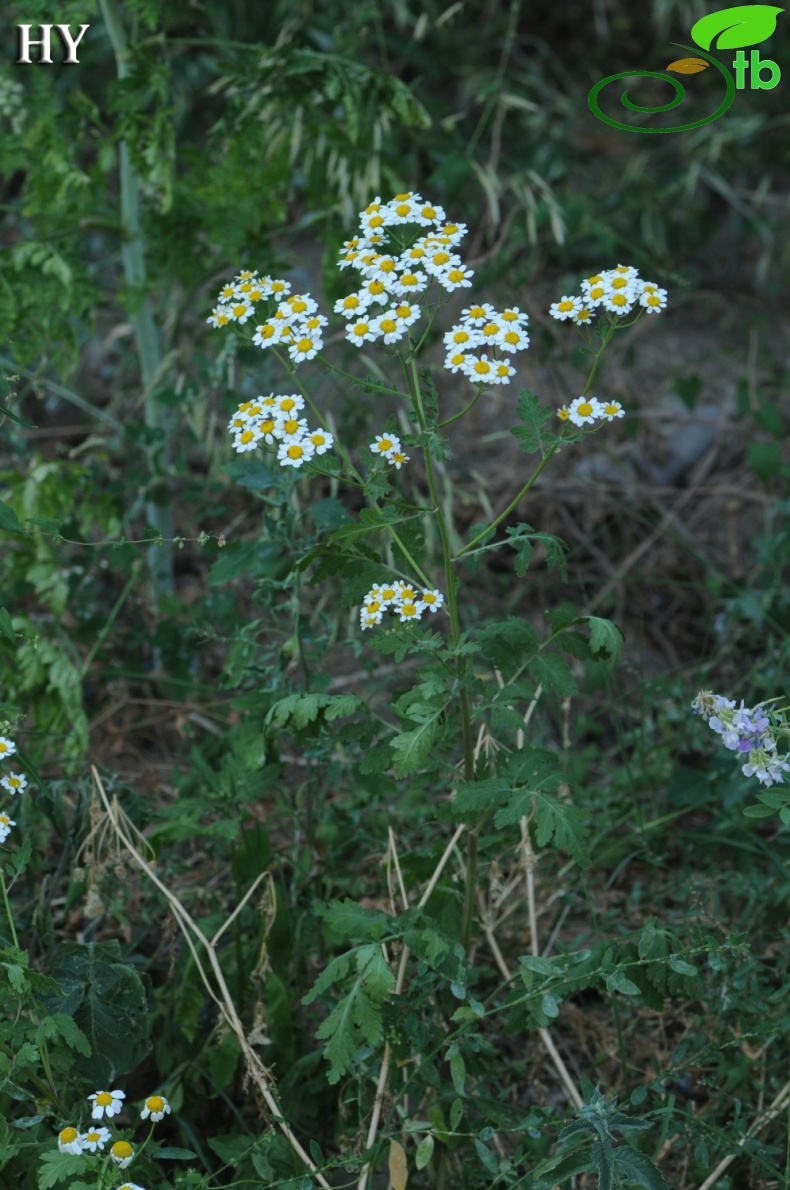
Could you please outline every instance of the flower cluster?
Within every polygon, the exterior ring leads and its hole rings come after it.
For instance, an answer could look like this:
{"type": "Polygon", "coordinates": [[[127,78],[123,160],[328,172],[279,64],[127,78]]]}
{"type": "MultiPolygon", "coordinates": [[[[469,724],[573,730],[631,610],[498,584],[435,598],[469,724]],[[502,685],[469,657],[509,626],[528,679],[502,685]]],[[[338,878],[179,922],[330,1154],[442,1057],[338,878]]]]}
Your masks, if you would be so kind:
{"type": "MultiPolygon", "coordinates": [[[[470,287],[473,273],[464,263],[456,250],[467,231],[466,225],[447,222],[444,210],[409,191],[384,204],[378,196],[360,215],[359,234],[343,244],[339,259],[340,270],[351,268],[361,276],[358,288],[336,302],[333,310],[346,319],[346,339],[357,346],[367,342],[397,343],[421,315],[420,303],[434,281],[447,293],[470,287]]],[[[511,354],[529,345],[526,329],[527,316],[516,308],[499,314],[489,304],[464,310],[461,322],[443,337],[448,354],[444,366],[467,375],[473,382],[486,385],[508,383],[515,370],[509,364],[511,354]]]]}
{"type": "Polygon", "coordinates": [[[242,403],[238,408],[227,426],[233,437],[233,449],[240,453],[255,449],[261,443],[276,448],[278,460],[282,466],[299,467],[317,455],[325,454],[333,446],[333,435],[322,429],[311,430],[304,418],[300,416],[305,404],[304,398],[297,394],[277,396],[273,393],[242,403]]]}
{"type": "Polygon", "coordinates": [[[611,421],[624,416],[624,410],[619,402],[612,400],[603,403],[594,396],[583,396],[577,398],[568,406],[562,406],[558,411],[557,416],[564,421],[569,421],[578,426],[588,425],[603,420],[611,421]]]}
{"type": "Polygon", "coordinates": [[[256,314],[256,303],[267,302],[267,318],[257,326],[251,341],[262,348],[283,345],[294,364],[314,358],[323,347],[323,329],[327,324],[327,318],[319,313],[317,303],[309,294],[290,294],[291,284],[285,280],[260,277],[256,271],[245,270],[224,286],[218,296],[218,303],[207,320],[213,327],[222,327],[233,321],[243,326],[256,314]]]}
{"type": "MultiPolygon", "coordinates": [[[[92,1125],[84,1133],[72,1126],[67,1126],[58,1133],[57,1143],[61,1152],[76,1155],[96,1154],[104,1151],[106,1146],[112,1139],[112,1132],[105,1125],[92,1125]]],[[[122,1111],[125,1092],[119,1090],[95,1092],[87,1098],[92,1105],[92,1120],[110,1119],[122,1111]]],[[[152,1095],[146,1099],[141,1114],[142,1119],[151,1119],[152,1123],[162,1120],[171,1110],[169,1103],[162,1095],[152,1095]]],[[[121,1169],[125,1169],[135,1157],[135,1150],[132,1144],[124,1139],[117,1139],[110,1145],[109,1158],[121,1169]]],[[[126,1182],[116,1190],[144,1190],[134,1183],[126,1182]]]]}
{"type": "Polygon", "coordinates": [[[759,782],[768,787],[776,783],[785,783],[782,773],[790,771],[790,753],[778,755],[776,739],[777,729],[784,726],[776,714],[761,703],[752,708],[746,708],[743,701],[737,709],[734,701],[707,691],[700,691],[692,703],[693,712],[702,714],[711,728],[720,736],[725,747],[748,757],[742,767],[743,774],[748,777],[755,776],[759,782]]]}
{"type": "MultiPolygon", "coordinates": [[[[12,772],[0,777],[0,786],[8,793],[12,795],[22,795],[27,785],[27,779],[24,774],[12,772]]],[[[5,842],[16,823],[3,809],[0,813],[0,843],[5,842]]],[[[0,762],[9,758],[16,752],[16,745],[4,735],[0,735],[0,762]]]]}
{"type": "Polygon", "coordinates": [[[583,326],[591,324],[597,309],[602,308],[615,316],[625,316],[637,307],[649,314],[660,312],[667,305],[667,291],[654,283],[642,280],[634,267],[617,264],[616,268],[589,277],[581,282],[581,295],[565,295],[550,306],[550,314],[559,321],[572,320],[576,325],[583,326]]]}
{"type": "Polygon", "coordinates": [[[528,316],[517,307],[510,307],[499,313],[488,303],[471,305],[462,312],[461,320],[443,337],[447,353],[444,366],[453,373],[459,372],[468,377],[473,383],[488,386],[509,383],[516,369],[509,363],[513,354],[527,348],[530,340],[526,330],[528,316]]]}
{"type": "Polygon", "coordinates": [[[426,589],[397,580],[383,585],[374,585],[365,597],[360,612],[360,622],[363,630],[381,624],[385,610],[388,610],[403,622],[420,619],[425,609],[434,613],[444,605],[444,597],[438,590],[426,589]]]}

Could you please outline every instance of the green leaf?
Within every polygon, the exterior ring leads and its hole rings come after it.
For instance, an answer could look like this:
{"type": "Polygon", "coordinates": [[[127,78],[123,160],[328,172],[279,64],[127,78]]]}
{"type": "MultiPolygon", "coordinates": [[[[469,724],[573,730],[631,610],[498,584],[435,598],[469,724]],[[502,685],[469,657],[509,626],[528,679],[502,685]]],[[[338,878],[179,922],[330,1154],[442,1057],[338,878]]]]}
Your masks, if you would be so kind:
{"type": "Polygon", "coordinates": [[[46,1041],[61,1038],[69,1048],[77,1051],[86,1057],[90,1057],[91,1053],[90,1045],[85,1035],[72,1018],[64,1013],[55,1012],[44,1016],[35,1034],[36,1043],[40,1045],[46,1041]]]}
{"type": "Polygon", "coordinates": [[[489,1147],[482,1142],[479,1138],[475,1137],[474,1144],[476,1152],[486,1170],[490,1173],[495,1175],[499,1175],[499,1164],[496,1156],[489,1147]]]}
{"type": "Polygon", "coordinates": [[[558,441],[557,435],[544,430],[545,425],[554,415],[554,410],[550,407],[541,405],[535,393],[530,390],[523,390],[518,400],[517,409],[518,416],[523,424],[509,430],[517,440],[522,450],[529,454],[539,452],[544,458],[548,449],[558,441]]]}
{"type": "Polygon", "coordinates": [[[431,1133],[423,1138],[417,1149],[415,1157],[415,1163],[417,1170],[421,1170],[427,1166],[433,1154],[434,1148],[434,1136],[431,1133]]]}
{"type": "Polygon", "coordinates": [[[437,729],[436,718],[422,724],[413,730],[402,733],[396,736],[388,743],[395,754],[393,763],[396,777],[401,778],[409,775],[420,769],[427,757],[436,737],[437,729]]]}
{"type": "Polygon", "coordinates": [[[595,616],[586,616],[581,619],[587,622],[590,630],[590,647],[594,653],[606,653],[610,659],[614,660],[618,658],[621,651],[624,638],[623,634],[619,627],[607,619],[595,616]]]}
{"type": "Polygon", "coordinates": [[[592,1158],[598,1174],[598,1190],[613,1190],[613,1183],[612,1176],[614,1168],[614,1149],[610,1143],[598,1141],[592,1146],[592,1158]]]}
{"type": "Polygon", "coordinates": [[[154,1150],[152,1155],[163,1159],[184,1161],[197,1159],[198,1155],[190,1149],[170,1146],[165,1146],[154,1150]]]}
{"type": "Polygon", "coordinates": [[[617,1173],[625,1176],[628,1180],[628,1185],[644,1187],[648,1190],[668,1190],[666,1181],[657,1167],[646,1155],[630,1147],[623,1145],[614,1150],[614,1162],[617,1173]]]}
{"type": "Polygon", "coordinates": [[[455,1099],[451,1105],[450,1114],[450,1123],[453,1131],[457,1131],[459,1125],[463,1116],[464,1108],[463,1102],[459,1099],[455,1099]]]}
{"type": "Polygon", "coordinates": [[[75,1064],[80,1072],[98,1085],[112,1082],[118,1075],[125,1074],[147,1054],[150,1048],[146,988],[142,978],[136,970],[122,962],[119,943],[115,941],[99,944],[62,944],[56,952],[53,973],[64,993],[60,998],[48,997],[49,1010],[71,1016],[92,1048],[92,1055],[75,1057],[75,1064]]]}
{"type": "Polygon", "coordinates": [[[697,977],[698,973],[696,968],[692,965],[673,955],[669,958],[668,963],[669,967],[678,974],[686,976],[697,977]]]}
{"type": "Polygon", "coordinates": [[[384,1001],[395,986],[395,977],[390,968],[379,944],[372,944],[358,948],[356,956],[358,969],[364,981],[365,989],[375,1003],[380,1004],[384,1001]]]}
{"type": "Polygon", "coordinates": [[[0,633],[13,644],[16,644],[16,636],[10,616],[8,612],[5,608],[0,608],[0,633]]]}
{"type": "Polygon", "coordinates": [[[736,49],[756,45],[770,37],[776,29],[777,17],[784,9],[760,3],[733,7],[711,13],[697,21],[691,29],[691,36],[695,43],[705,50],[713,48],[720,50],[736,49]],[[718,37],[714,48],[712,42],[718,37]]]}
{"type": "Polygon", "coordinates": [[[528,664],[529,671],[535,679],[543,685],[544,689],[563,697],[571,695],[576,692],[576,686],[567,663],[558,654],[548,653],[537,655],[531,658],[528,664]]]}
{"type": "Polygon", "coordinates": [[[325,921],[329,929],[344,939],[366,941],[379,941],[390,927],[390,918],[384,912],[364,907],[349,899],[342,901],[334,900],[327,906],[320,906],[318,911],[325,921]]]}
{"type": "Polygon", "coordinates": [[[39,1190],[48,1190],[58,1184],[58,1183],[85,1171],[85,1162],[81,1156],[57,1151],[46,1151],[39,1156],[38,1181],[39,1190]]]}
{"type": "Polygon", "coordinates": [[[0,530],[25,536],[30,536],[29,531],[25,530],[19,521],[16,513],[12,507],[0,500],[0,530]]]}
{"type": "Polygon", "coordinates": [[[358,977],[351,989],[339,1002],[317,1031],[317,1037],[328,1042],[323,1053],[331,1065],[327,1077],[330,1084],[336,1084],[351,1064],[362,1043],[376,1044],[382,1040],[383,1028],[380,1008],[374,1004],[362,985],[362,978],[358,977]]]}
{"type": "Polygon", "coordinates": [[[568,850],[580,867],[585,868],[591,864],[585,841],[584,815],[574,805],[563,801],[538,788],[525,788],[517,791],[508,806],[496,813],[495,826],[516,825],[524,816],[528,817],[534,808],[534,820],[537,845],[543,848],[553,837],[558,847],[568,850]]]}
{"type": "Polygon", "coordinates": [[[465,1090],[465,1084],[466,1070],[464,1058],[460,1053],[455,1053],[450,1061],[450,1068],[452,1081],[455,1089],[458,1095],[463,1095],[465,1090]]]}

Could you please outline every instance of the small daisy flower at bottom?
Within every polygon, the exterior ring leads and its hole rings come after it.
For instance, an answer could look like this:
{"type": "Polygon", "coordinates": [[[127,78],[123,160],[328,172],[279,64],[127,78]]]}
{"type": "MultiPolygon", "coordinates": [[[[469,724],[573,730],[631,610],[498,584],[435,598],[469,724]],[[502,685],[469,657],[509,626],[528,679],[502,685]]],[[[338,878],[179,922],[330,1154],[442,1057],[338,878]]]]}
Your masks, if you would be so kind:
{"type": "Polygon", "coordinates": [[[0,736],[0,760],[8,758],[16,752],[16,745],[10,740],[4,736],[0,736]]]}
{"type": "Polygon", "coordinates": [[[562,406],[557,412],[558,418],[562,421],[568,421],[570,417],[570,412],[567,406],[562,406]]]}
{"type": "Polygon", "coordinates": [[[79,1139],[81,1147],[95,1153],[98,1150],[103,1150],[105,1145],[111,1138],[110,1130],[102,1126],[103,1127],[94,1128],[81,1135],[79,1139]]]}
{"type": "Polygon", "coordinates": [[[296,440],[290,440],[282,443],[278,450],[277,460],[283,466],[299,467],[312,458],[315,452],[315,448],[308,437],[296,440]]]}
{"type": "Polygon", "coordinates": [[[144,1188],[132,1183],[127,1182],[116,1188],[119,1190],[144,1190],[144,1188]]]}
{"type": "Polygon", "coordinates": [[[110,1156],[115,1163],[121,1168],[125,1168],[132,1160],[134,1156],[134,1148],[128,1141],[122,1140],[117,1140],[111,1147],[110,1152],[110,1156]]]}
{"type": "Polygon", "coordinates": [[[575,425],[580,426],[591,424],[601,416],[602,407],[597,398],[593,397],[580,396],[573,401],[569,409],[569,418],[575,425]]]}
{"type": "Polygon", "coordinates": [[[166,1098],[160,1095],[154,1095],[148,1097],[141,1112],[141,1118],[145,1119],[150,1116],[152,1122],[159,1122],[165,1115],[171,1112],[170,1106],[166,1098]]]}
{"type": "Polygon", "coordinates": [[[126,1098],[124,1091],[116,1090],[111,1092],[103,1091],[91,1094],[88,1098],[93,1104],[92,1119],[100,1119],[105,1115],[110,1118],[121,1111],[123,1106],[122,1100],[126,1098]]]}
{"type": "Polygon", "coordinates": [[[393,451],[388,457],[390,462],[399,470],[403,464],[407,463],[410,457],[401,451],[393,451]]]}
{"type": "Polygon", "coordinates": [[[57,1141],[60,1152],[74,1155],[78,1155],[82,1152],[82,1147],[78,1131],[70,1125],[59,1132],[57,1141]]]}
{"type": "Polygon", "coordinates": [[[615,401],[610,401],[602,404],[601,411],[601,416],[606,418],[609,421],[624,417],[625,411],[619,402],[615,401]]]}
{"type": "Polygon", "coordinates": [[[0,814],[0,842],[4,842],[9,836],[11,828],[16,825],[15,820],[11,820],[6,814],[0,814]]]}
{"type": "Polygon", "coordinates": [[[423,610],[419,605],[412,602],[404,602],[397,609],[401,621],[405,622],[411,619],[419,619],[423,610]]]}

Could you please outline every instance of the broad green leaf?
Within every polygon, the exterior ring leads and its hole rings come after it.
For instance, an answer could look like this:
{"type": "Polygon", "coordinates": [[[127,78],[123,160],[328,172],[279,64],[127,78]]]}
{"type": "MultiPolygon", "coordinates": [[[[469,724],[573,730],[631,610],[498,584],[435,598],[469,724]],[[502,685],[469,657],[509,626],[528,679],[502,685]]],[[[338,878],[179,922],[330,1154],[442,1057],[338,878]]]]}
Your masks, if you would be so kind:
{"type": "Polygon", "coordinates": [[[140,974],[122,961],[119,943],[113,941],[99,944],[62,944],[56,953],[53,972],[62,989],[62,997],[48,997],[49,1009],[72,1017],[92,1048],[91,1057],[76,1056],[74,1062],[80,1073],[98,1085],[108,1083],[137,1064],[150,1049],[146,989],[140,974]]]}
{"type": "Polygon", "coordinates": [[[623,634],[619,627],[607,619],[595,616],[587,616],[581,618],[587,622],[590,630],[590,647],[594,653],[605,652],[613,660],[619,657],[621,651],[624,638],[623,634]]]}
{"type": "Polygon", "coordinates": [[[695,43],[705,50],[713,48],[720,50],[736,49],[756,45],[770,37],[775,30],[778,16],[784,8],[760,4],[752,4],[728,8],[711,13],[697,21],[691,29],[691,36],[695,43]]]}
{"type": "Polygon", "coordinates": [[[458,1095],[463,1095],[465,1090],[465,1084],[466,1070],[464,1058],[460,1053],[455,1053],[450,1061],[450,1068],[452,1081],[455,1089],[458,1095]]]}

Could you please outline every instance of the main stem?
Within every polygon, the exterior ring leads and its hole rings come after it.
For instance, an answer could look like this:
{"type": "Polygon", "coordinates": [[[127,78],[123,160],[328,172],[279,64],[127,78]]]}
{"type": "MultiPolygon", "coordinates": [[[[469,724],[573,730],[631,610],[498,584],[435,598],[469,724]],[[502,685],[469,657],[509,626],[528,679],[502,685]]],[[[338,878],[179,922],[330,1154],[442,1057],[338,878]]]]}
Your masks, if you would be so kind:
{"type": "MultiPolygon", "coordinates": [[[[448,610],[451,627],[451,639],[454,646],[458,645],[461,635],[452,552],[446,519],[439,497],[430,450],[425,450],[425,466],[431,498],[435,509],[442,549],[448,610]]],[[[476,880],[477,858],[477,837],[474,831],[469,831],[467,838],[467,865],[465,894],[462,924],[462,942],[468,954],[470,945],[476,880]]],[[[474,761],[470,707],[467,691],[462,688],[459,693],[463,742],[465,779],[470,782],[474,776],[474,761]]],[[[425,431],[425,418],[416,361],[412,355],[410,388],[416,415],[421,429],[425,431]]]]}

